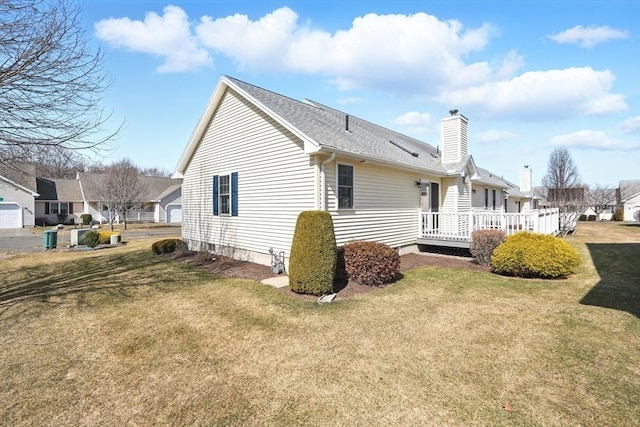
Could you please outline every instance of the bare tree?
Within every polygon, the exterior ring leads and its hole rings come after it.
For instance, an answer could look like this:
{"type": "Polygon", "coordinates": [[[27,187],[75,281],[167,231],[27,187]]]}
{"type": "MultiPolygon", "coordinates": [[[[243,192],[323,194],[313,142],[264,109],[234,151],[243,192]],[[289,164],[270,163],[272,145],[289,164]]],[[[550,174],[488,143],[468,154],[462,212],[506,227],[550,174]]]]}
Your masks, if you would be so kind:
{"type": "Polygon", "coordinates": [[[0,0],[0,161],[8,165],[30,161],[44,146],[59,150],[83,150],[100,148],[119,131],[109,132],[103,129],[110,117],[101,107],[101,99],[107,84],[102,70],[103,58],[100,50],[93,52],[89,45],[82,25],[79,6],[71,0],[0,0]]]}
{"type": "Polygon", "coordinates": [[[148,167],[144,168],[139,168],[139,173],[144,176],[159,177],[171,177],[171,172],[168,171],[168,170],[156,167],[148,167]]]}
{"type": "Polygon", "coordinates": [[[124,159],[105,168],[103,177],[99,182],[97,186],[98,197],[105,203],[109,212],[109,224],[112,231],[113,229],[113,222],[115,217],[119,215],[123,218],[125,231],[127,227],[126,214],[133,209],[138,208],[144,203],[147,192],[146,186],[142,182],[139,177],[138,168],[128,160],[124,159]]]}
{"type": "Polygon", "coordinates": [[[596,220],[600,220],[600,214],[603,213],[606,208],[616,204],[615,189],[611,188],[613,187],[598,184],[596,183],[588,188],[587,194],[588,204],[594,211],[596,215],[596,220]]]}
{"type": "Polygon", "coordinates": [[[562,235],[566,235],[574,230],[577,222],[578,215],[583,212],[586,206],[585,188],[581,181],[580,175],[575,165],[567,148],[563,147],[557,147],[553,151],[549,159],[547,173],[542,179],[542,183],[546,191],[546,197],[551,206],[559,209],[559,230],[562,235]]]}

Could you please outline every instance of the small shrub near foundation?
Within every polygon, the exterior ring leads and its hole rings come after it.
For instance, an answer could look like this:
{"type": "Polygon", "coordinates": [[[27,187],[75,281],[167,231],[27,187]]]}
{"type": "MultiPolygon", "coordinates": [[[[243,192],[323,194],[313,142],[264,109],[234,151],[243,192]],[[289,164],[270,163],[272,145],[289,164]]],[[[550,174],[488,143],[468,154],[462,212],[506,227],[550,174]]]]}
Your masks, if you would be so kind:
{"type": "Polygon", "coordinates": [[[187,243],[180,239],[163,239],[153,243],[151,249],[156,255],[166,253],[170,253],[178,250],[183,252],[188,250],[187,243]]]}
{"type": "Polygon", "coordinates": [[[492,259],[493,271],[500,274],[524,277],[553,278],[564,277],[574,272],[580,262],[579,254],[576,249],[563,240],[553,236],[526,232],[522,232],[507,237],[503,243],[495,249],[492,259]]]}
{"type": "Polygon", "coordinates": [[[90,214],[83,214],[80,216],[82,223],[82,225],[91,225],[92,223],[92,215],[90,214]]]}
{"type": "Polygon", "coordinates": [[[478,264],[487,266],[491,265],[491,257],[494,251],[504,240],[506,236],[502,230],[477,230],[472,233],[472,238],[469,249],[472,255],[477,260],[478,264]]]}
{"type": "Polygon", "coordinates": [[[398,253],[392,248],[385,244],[376,242],[367,241],[349,243],[344,246],[344,257],[345,269],[350,280],[362,285],[375,286],[379,286],[394,281],[399,272],[400,266],[400,258],[398,253]]]}
{"type": "Polygon", "coordinates": [[[337,253],[332,216],[327,211],[303,211],[298,216],[292,243],[289,264],[289,286],[292,292],[315,295],[322,295],[332,292],[336,269],[337,253]]]}

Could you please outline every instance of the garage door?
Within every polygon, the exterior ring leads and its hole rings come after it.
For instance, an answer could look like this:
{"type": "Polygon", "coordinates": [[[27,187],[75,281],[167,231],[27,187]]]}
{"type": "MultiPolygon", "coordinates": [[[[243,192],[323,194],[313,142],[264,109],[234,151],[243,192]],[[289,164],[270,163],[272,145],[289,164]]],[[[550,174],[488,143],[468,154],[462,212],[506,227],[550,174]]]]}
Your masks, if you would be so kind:
{"type": "Polygon", "coordinates": [[[177,206],[168,206],[167,209],[167,222],[170,223],[181,223],[182,221],[182,212],[181,205],[179,206],[175,205],[177,206]]]}
{"type": "Polygon", "coordinates": [[[15,203],[0,203],[0,228],[22,228],[22,210],[21,206],[15,203]]]}

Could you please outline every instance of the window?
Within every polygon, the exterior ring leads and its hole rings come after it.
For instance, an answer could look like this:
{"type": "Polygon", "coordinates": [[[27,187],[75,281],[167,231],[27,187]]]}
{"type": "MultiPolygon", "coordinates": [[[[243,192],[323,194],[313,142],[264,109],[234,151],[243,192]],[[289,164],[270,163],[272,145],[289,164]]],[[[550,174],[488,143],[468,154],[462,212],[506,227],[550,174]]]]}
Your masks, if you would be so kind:
{"type": "Polygon", "coordinates": [[[60,214],[65,215],[73,213],[73,204],[69,202],[50,202],[45,205],[45,214],[60,214]]]}
{"type": "Polygon", "coordinates": [[[224,215],[238,216],[238,173],[236,172],[230,174],[216,175],[213,178],[213,213],[215,216],[224,215]]]}
{"type": "Polygon", "coordinates": [[[354,204],[353,185],[353,166],[338,164],[337,184],[338,196],[338,209],[353,209],[354,204]]]}
{"type": "Polygon", "coordinates": [[[230,212],[230,179],[229,175],[221,175],[219,178],[219,191],[220,215],[228,215],[230,212]]]}

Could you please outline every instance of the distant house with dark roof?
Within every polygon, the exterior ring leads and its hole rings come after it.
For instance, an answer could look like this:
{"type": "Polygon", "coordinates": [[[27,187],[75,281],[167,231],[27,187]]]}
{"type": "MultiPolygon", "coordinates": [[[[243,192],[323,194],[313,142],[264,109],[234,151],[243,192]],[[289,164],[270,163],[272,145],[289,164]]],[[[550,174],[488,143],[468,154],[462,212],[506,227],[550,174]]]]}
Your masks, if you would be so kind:
{"type": "Polygon", "coordinates": [[[623,211],[623,221],[635,221],[635,213],[640,210],[640,180],[620,180],[618,189],[616,191],[616,199],[618,205],[623,211]]]}
{"type": "Polygon", "coordinates": [[[413,250],[419,245],[438,245],[468,247],[472,230],[490,228],[504,229],[508,234],[522,229],[555,234],[558,226],[558,210],[532,210],[535,200],[531,186],[531,170],[523,171],[524,189],[487,170],[478,167],[468,151],[467,118],[454,109],[442,121],[442,137],[440,148],[312,101],[298,101],[224,75],[218,83],[178,163],[174,176],[183,177],[183,237],[192,249],[211,248],[231,248],[236,257],[269,264],[271,249],[288,257],[297,217],[303,210],[327,210],[332,215],[337,243],[342,244],[354,240],[371,240],[386,243],[402,252],[413,250]]]}
{"type": "MultiPolygon", "coordinates": [[[[147,221],[177,223],[181,223],[181,188],[182,180],[173,178],[161,177],[140,176],[139,179],[146,192],[145,200],[140,200],[140,207],[127,214],[127,221],[147,221]]],[[[84,201],[83,212],[90,213],[95,220],[102,222],[109,222],[109,213],[106,206],[99,193],[100,182],[104,179],[104,175],[99,173],[78,172],[76,179],[84,201]]],[[[123,220],[118,216],[117,221],[123,220]]]]}

